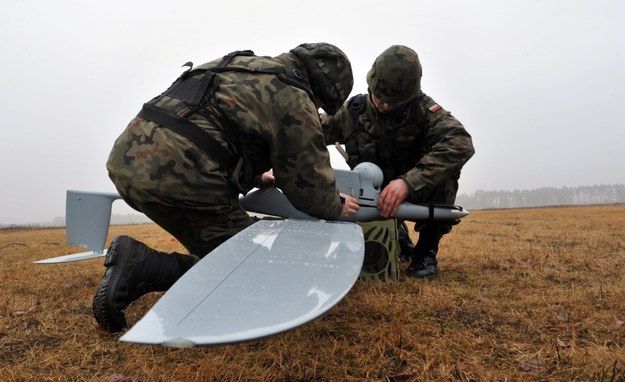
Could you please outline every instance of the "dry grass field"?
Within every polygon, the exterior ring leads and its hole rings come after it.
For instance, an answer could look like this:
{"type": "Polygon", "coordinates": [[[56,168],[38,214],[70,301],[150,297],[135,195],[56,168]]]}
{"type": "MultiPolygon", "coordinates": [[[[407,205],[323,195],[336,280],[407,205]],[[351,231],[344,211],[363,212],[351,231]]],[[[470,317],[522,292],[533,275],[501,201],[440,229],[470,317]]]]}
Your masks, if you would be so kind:
{"type": "MultiPolygon", "coordinates": [[[[184,349],[133,345],[117,342],[119,335],[108,335],[98,330],[91,314],[91,299],[103,272],[102,259],[55,265],[34,265],[32,261],[79,251],[66,245],[64,229],[20,230],[0,230],[0,381],[458,381],[625,381],[625,205],[474,211],[441,243],[440,275],[432,280],[404,279],[394,282],[358,282],[346,298],[322,317],[298,329],[270,338],[238,345],[184,349]]],[[[181,250],[176,241],[155,225],[113,226],[110,235],[129,234],[161,250],[181,250]]],[[[127,313],[130,322],[136,322],[160,296],[151,293],[130,306],[127,313]]]]}

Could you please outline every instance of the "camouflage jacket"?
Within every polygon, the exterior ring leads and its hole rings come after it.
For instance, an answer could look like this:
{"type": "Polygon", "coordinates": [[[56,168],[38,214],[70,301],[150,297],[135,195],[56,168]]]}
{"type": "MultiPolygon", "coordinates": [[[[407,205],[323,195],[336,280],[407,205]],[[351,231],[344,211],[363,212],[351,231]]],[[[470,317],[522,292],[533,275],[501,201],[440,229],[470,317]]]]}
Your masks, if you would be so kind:
{"type": "Polygon", "coordinates": [[[361,162],[367,161],[375,163],[382,168],[384,175],[384,186],[393,179],[402,178],[410,185],[410,199],[416,202],[422,200],[436,187],[451,177],[457,178],[463,165],[473,156],[474,150],[471,137],[460,122],[428,96],[423,93],[402,107],[387,114],[378,113],[367,94],[350,98],[334,116],[322,115],[322,125],[325,136],[326,144],[343,143],[349,156],[348,164],[352,167],[361,162]],[[357,130],[353,131],[356,124],[357,130]]]}
{"type": "MultiPolygon", "coordinates": [[[[207,103],[199,110],[185,117],[207,132],[232,154],[239,157],[243,152],[253,176],[257,177],[272,168],[278,186],[297,209],[317,217],[333,219],[339,216],[342,207],[324,140],[317,108],[305,90],[287,84],[275,75],[248,71],[226,71],[216,74],[218,88],[207,103]]],[[[148,184],[151,179],[163,183],[170,179],[188,189],[184,196],[186,200],[194,199],[201,202],[213,200],[213,204],[225,202],[218,194],[235,194],[236,187],[224,178],[239,176],[230,169],[224,171],[216,162],[187,139],[150,121],[135,118],[116,141],[107,164],[112,180],[124,173],[135,189],[142,187],[156,187],[148,184]],[[212,200],[210,194],[216,194],[212,200]]],[[[264,68],[284,66],[283,62],[275,58],[251,56],[236,56],[227,67],[264,68]]],[[[150,102],[156,106],[170,110],[169,106],[180,101],[160,95],[150,102]]],[[[214,67],[220,63],[221,59],[195,67],[193,71],[214,67]]]]}

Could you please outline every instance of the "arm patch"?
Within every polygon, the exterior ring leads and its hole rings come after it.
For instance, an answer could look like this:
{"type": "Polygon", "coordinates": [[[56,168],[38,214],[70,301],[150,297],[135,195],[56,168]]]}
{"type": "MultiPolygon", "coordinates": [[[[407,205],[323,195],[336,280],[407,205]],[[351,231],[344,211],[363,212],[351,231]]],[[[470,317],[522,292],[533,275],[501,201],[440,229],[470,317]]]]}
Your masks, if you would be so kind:
{"type": "Polygon", "coordinates": [[[442,109],[442,107],[436,103],[428,107],[428,110],[433,113],[434,113],[442,109]]]}

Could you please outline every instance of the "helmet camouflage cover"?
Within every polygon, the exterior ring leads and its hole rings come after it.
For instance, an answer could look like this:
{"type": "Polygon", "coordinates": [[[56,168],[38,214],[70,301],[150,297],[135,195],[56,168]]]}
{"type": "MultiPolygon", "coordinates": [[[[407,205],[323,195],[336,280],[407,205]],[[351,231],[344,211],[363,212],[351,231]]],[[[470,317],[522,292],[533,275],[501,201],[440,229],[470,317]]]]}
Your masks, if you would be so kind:
{"type": "Polygon", "coordinates": [[[367,83],[372,94],[384,102],[395,104],[405,103],[420,94],[421,90],[420,82],[422,74],[422,68],[417,53],[410,48],[400,45],[393,45],[382,53],[377,57],[367,75],[367,83]]]}
{"type": "Polygon", "coordinates": [[[343,104],[351,92],[353,85],[353,75],[350,61],[344,53],[337,47],[331,44],[325,43],[304,43],[289,51],[294,55],[302,62],[308,74],[312,90],[315,96],[323,103],[322,107],[326,113],[333,115],[343,104]]]}

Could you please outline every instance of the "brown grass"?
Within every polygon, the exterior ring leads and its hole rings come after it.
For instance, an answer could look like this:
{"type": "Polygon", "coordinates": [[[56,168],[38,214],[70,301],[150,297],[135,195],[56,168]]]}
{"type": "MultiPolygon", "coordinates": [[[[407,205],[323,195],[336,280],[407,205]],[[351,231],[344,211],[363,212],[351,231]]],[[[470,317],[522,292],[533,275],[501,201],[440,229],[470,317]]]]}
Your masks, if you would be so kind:
{"type": "MultiPolygon", "coordinates": [[[[102,259],[55,265],[34,265],[32,261],[79,251],[65,245],[64,229],[0,231],[0,381],[425,381],[625,381],[625,278],[622,265],[625,260],[625,205],[485,211],[475,211],[446,238],[441,245],[440,275],[431,281],[404,279],[398,282],[360,282],[330,313],[294,331],[246,344],[190,349],[174,349],[118,343],[118,335],[108,335],[97,330],[90,310],[92,297],[103,272],[102,259]]],[[[155,225],[111,227],[111,235],[127,233],[161,250],[181,250],[177,242],[155,225]]],[[[160,296],[154,294],[143,297],[128,309],[129,322],[136,322],[160,296]]]]}

